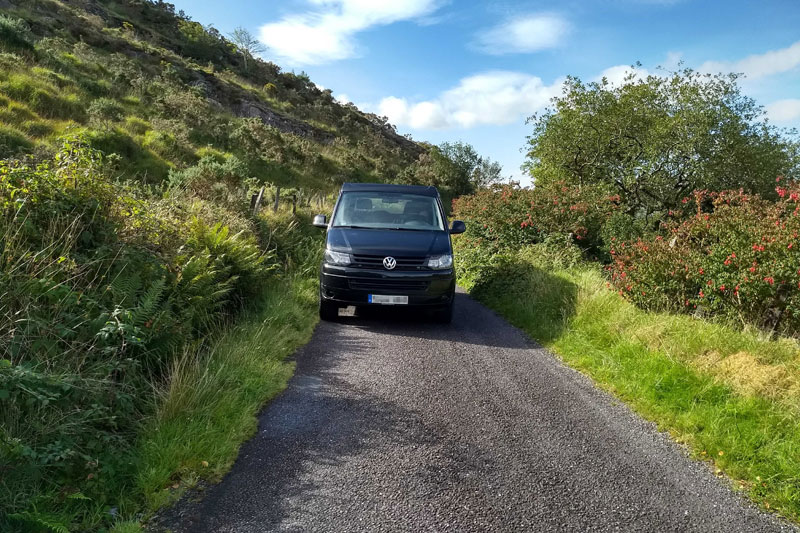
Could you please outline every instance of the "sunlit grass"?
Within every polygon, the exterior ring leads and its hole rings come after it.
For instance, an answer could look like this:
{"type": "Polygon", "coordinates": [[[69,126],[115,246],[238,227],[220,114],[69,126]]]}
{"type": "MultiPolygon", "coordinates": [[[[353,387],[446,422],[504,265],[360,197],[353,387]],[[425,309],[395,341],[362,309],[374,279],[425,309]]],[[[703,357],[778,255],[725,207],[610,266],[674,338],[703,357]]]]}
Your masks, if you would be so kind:
{"type": "Polygon", "coordinates": [[[315,322],[316,286],[311,277],[298,277],[287,283],[276,284],[268,290],[262,309],[254,313],[215,342],[209,350],[189,350],[174,363],[168,384],[159,389],[159,407],[156,415],[143,432],[139,445],[141,464],[136,481],[138,493],[144,494],[148,508],[153,510],[173,500],[200,478],[216,480],[230,468],[238,453],[239,446],[255,432],[257,424],[256,415],[265,402],[283,390],[294,369],[294,363],[284,359],[309,338],[315,322]]]}
{"type": "Polygon", "coordinates": [[[799,347],[795,339],[771,340],[757,331],[746,331],[689,316],[651,313],[640,310],[606,287],[606,283],[597,268],[583,267],[547,271],[532,264],[521,265],[527,274],[519,276],[520,265],[516,265],[514,279],[506,278],[501,268],[473,292],[476,296],[558,354],[568,364],[591,376],[593,380],[688,446],[693,457],[707,461],[734,480],[733,488],[746,491],[757,503],[792,518],[800,519],[800,390],[798,386],[799,347]]]}

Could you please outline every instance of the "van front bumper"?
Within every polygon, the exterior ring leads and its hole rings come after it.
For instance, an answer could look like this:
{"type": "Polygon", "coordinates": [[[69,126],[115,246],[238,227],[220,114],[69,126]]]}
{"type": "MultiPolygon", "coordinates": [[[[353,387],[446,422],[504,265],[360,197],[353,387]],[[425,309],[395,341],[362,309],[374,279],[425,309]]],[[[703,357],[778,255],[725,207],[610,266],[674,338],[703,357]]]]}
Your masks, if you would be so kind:
{"type": "Polygon", "coordinates": [[[437,270],[402,271],[374,270],[334,265],[323,263],[320,274],[320,296],[323,300],[345,306],[351,305],[360,306],[379,306],[383,305],[369,303],[369,295],[395,295],[408,296],[408,306],[439,307],[448,305],[452,302],[455,290],[455,275],[453,269],[437,270]]]}

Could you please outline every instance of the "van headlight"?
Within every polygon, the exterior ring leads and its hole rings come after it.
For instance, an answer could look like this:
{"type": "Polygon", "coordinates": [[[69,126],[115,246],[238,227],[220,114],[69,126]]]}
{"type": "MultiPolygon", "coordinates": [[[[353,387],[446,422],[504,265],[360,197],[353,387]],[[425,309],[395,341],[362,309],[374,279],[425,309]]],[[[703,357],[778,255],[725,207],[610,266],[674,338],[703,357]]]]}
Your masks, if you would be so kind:
{"type": "Polygon", "coordinates": [[[433,256],[428,259],[427,266],[433,269],[446,269],[452,267],[453,263],[452,255],[448,254],[444,254],[446,255],[433,256]]]}
{"type": "Polygon", "coordinates": [[[351,263],[351,259],[350,254],[326,249],[325,251],[324,258],[325,262],[331,264],[344,265],[348,265],[351,263]]]}

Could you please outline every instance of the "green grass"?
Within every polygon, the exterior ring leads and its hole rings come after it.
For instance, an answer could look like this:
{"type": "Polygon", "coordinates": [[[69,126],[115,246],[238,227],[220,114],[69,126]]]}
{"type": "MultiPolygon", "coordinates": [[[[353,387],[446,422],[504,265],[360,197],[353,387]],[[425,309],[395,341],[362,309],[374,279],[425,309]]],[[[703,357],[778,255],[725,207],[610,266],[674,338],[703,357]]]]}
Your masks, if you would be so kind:
{"type": "Polygon", "coordinates": [[[800,519],[800,405],[797,384],[800,351],[796,340],[784,339],[773,341],[758,332],[737,330],[726,325],[685,316],[650,313],[637,308],[609,289],[597,268],[581,266],[568,269],[542,269],[532,263],[518,260],[488,269],[472,289],[472,294],[558,354],[566,363],[590,376],[594,381],[689,447],[693,457],[706,461],[731,478],[734,489],[745,491],[756,503],[796,520],[800,519]]]}
{"type": "Polygon", "coordinates": [[[195,484],[198,479],[218,480],[233,464],[241,444],[255,433],[257,426],[257,414],[265,403],[283,390],[294,369],[294,364],[285,358],[309,339],[316,321],[316,283],[311,277],[297,277],[288,282],[276,283],[269,291],[262,309],[245,319],[215,342],[211,349],[187,351],[176,363],[172,370],[169,384],[159,390],[160,399],[158,412],[143,432],[138,447],[141,463],[136,481],[136,492],[144,495],[148,510],[152,511],[175,500],[186,488],[195,484]]]}

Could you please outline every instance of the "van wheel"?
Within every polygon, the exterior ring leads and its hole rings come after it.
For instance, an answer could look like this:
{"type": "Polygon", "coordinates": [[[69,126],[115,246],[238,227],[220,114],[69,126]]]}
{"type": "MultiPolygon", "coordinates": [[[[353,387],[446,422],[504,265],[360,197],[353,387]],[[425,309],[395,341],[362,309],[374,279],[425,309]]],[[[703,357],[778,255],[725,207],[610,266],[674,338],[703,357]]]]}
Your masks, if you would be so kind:
{"type": "Polygon", "coordinates": [[[452,302],[444,307],[434,311],[434,320],[438,323],[444,324],[448,324],[452,322],[454,308],[454,304],[452,302]]]}
{"type": "Polygon", "coordinates": [[[333,303],[324,301],[320,297],[319,306],[319,316],[321,320],[326,321],[335,321],[338,317],[338,313],[339,307],[333,303]]]}

